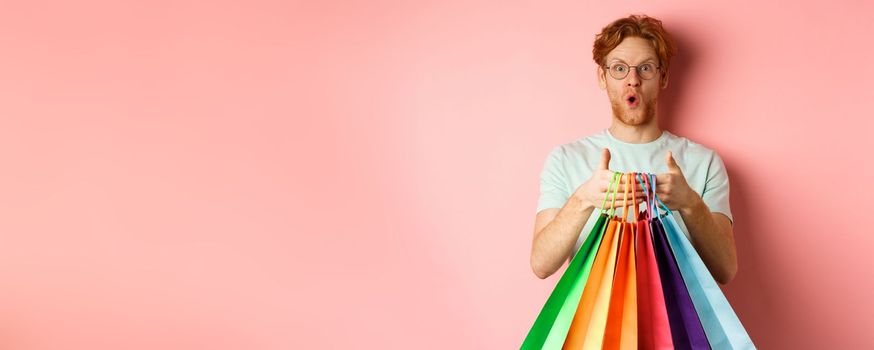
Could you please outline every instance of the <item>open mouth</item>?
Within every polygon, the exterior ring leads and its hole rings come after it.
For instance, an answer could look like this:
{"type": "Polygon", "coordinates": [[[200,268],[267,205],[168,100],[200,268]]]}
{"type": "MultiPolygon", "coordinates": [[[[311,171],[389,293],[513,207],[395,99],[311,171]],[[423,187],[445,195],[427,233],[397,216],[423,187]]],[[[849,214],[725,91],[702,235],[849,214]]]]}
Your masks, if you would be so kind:
{"type": "Polygon", "coordinates": [[[639,103],[639,97],[633,94],[626,97],[626,101],[629,107],[636,107],[639,103]]]}

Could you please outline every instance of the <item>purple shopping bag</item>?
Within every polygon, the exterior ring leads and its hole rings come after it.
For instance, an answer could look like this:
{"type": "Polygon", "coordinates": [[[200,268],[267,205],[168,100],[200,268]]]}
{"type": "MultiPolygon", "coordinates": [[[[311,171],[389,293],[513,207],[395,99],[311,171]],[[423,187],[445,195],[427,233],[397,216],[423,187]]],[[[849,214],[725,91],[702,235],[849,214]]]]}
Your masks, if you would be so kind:
{"type": "Polygon", "coordinates": [[[674,255],[668,244],[664,228],[659,220],[654,218],[650,223],[656,257],[662,282],[663,292],[670,325],[673,343],[676,349],[711,349],[689,293],[685,285],[674,255]]]}

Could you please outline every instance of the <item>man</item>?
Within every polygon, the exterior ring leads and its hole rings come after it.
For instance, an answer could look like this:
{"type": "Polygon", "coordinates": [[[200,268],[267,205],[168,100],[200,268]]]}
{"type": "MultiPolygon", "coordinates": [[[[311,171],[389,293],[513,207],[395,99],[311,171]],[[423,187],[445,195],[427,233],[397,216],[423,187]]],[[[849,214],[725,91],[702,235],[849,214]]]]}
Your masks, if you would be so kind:
{"type": "MultiPolygon", "coordinates": [[[[657,106],[660,91],[667,86],[670,61],[675,52],[675,44],[658,19],[644,16],[633,15],[610,23],[596,38],[593,49],[600,89],[606,90],[612,109],[612,124],[605,131],[554,148],[547,157],[541,176],[541,183],[531,255],[531,265],[534,272],[541,279],[549,277],[577,252],[594,225],[598,215],[592,215],[595,208],[600,208],[605,197],[613,199],[606,191],[613,171],[657,173],[657,194],[674,213],[678,222],[717,282],[725,285],[734,278],[737,269],[736,254],[729,201],[729,183],[723,160],[712,150],[662,129],[658,125],[657,106]]],[[[620,206],[625,187],[623,175],[616,204],[620,206]]],[[[642,187],[636,186],[638,203],[643,196],[642,187]]]]}

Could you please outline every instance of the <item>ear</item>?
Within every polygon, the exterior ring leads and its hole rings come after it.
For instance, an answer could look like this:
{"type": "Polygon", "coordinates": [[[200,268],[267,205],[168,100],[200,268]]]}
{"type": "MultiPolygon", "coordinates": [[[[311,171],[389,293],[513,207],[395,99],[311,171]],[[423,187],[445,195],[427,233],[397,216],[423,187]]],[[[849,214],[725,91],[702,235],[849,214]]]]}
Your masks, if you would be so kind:
{"type": "Polygon", "coordinates": [[[605,90],[607,87],[605,72],[602,66],[598,66],[597,70],[597,74],[599,86],[601,90],[605,90]]]}
{"type": "Polygon", "coordinates": [[[669,74],[665,73],[662,77],[661,82],[661,88],[663,89],[667,88],[669,79],[669,74]]]}

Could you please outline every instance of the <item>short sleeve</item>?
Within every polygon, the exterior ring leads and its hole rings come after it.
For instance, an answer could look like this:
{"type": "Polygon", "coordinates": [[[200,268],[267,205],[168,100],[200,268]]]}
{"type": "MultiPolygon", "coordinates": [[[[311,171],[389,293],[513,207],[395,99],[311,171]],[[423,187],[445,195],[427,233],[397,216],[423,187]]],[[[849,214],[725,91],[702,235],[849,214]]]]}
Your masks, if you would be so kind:
{"type": "Polygon", "coordinates": [[[723,161],[719,155],[714,152],[707,173],[707,177],[702,195],[702,199],[709,208],[711,212],[718,212],[727,216],[733,224],[733,218],[730,207],[729,198],[729,181],[726,169],[723,161]]]}
{"type": "Polygon", "coordinates": [[[560,208],[564,206],[570,195],[567,184],[568,182],[564,165],[564,152],[560,146],[553,149],[547,157],[540,176],[540,192],[536,211],[539,212],[544,209],[551,208],[560,208]]]}

